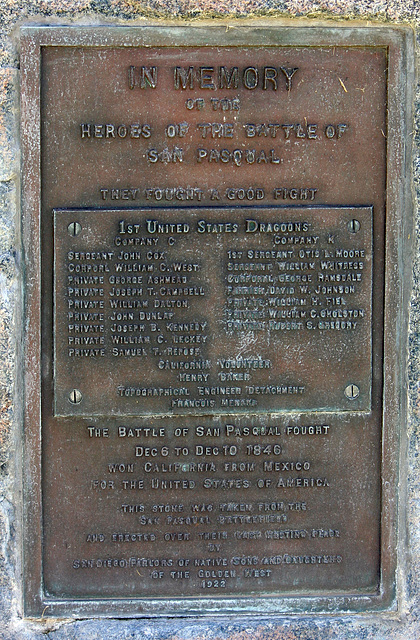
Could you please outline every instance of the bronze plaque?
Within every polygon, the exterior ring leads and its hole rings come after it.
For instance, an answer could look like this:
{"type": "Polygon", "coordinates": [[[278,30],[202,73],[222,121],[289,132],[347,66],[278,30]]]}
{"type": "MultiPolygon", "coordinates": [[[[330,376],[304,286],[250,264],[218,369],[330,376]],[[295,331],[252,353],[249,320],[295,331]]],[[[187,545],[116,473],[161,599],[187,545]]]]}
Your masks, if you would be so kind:
{"type": "Polygon", "coordinates": [[[395,484],[400,403],[398,383],[406,283],[401,266],[404,247],[403,190],[395,188],[403,171],[404,122],[396,105],[405,98],[401,78],[410,31],[390,29],[317,28],[310,30],[243,25],[231,30],[206,26],[120,29],[24,28],[22,40],[24,163],[24,228],[27,262],[26,487],[25,516],[28,527],[26,609],[31,615],[154,614],[352,610],[391,607],[394,598],[395,484]]]}

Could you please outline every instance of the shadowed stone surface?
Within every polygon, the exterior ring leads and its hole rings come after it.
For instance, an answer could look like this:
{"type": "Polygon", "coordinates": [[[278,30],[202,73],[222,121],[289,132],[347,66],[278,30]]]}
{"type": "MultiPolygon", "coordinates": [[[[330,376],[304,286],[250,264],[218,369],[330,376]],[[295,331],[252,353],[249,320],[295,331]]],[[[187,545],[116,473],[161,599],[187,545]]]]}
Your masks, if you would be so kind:
{"type": "MultiPolygon", "coordinates": [[[[407,571],[403,566],[400,574],[401,610],[400,615],[335,617],[260,619],[234,619],[113,620],[57,621],[46,619],[35,622],[22,620],[21,607],[20,526],[19,448],[21,424],[22,378],[19,359],[22,324],[22,258],[19,240],[18,181],[19,170],[18,117],[18,61],[17,28],[21,23],[54,24],[142,24],[148,19],[172,18],[187,19],[205,17],[234,20],[243,17],[288,17],[334,19],[408,23],[420,28],[420,3],[416,0],[377,1],[325,0],[294,0],[283,2],[276,0],[147,0],[140,2],[133,0],[3,0],[0,8],[0,361],[0,640],[82,640],[321,640],[414,640],[420,636],[419,605],[420,565],[420,346],[420,264],[418,253],[413,265],[414,285],[411,304],[408,372],[409,418],[407,426],[407,476],[406,505],[402,494],[402,509],[406,508],[407,534],[407,571]]],[[[418,157],[420,91],[417,95],[417,122],[414,170],[417,195],[420,195],[420,161],[418,157]]],[[[417,247],[420,237],[420,218],[417,213],[417,247]]]]}

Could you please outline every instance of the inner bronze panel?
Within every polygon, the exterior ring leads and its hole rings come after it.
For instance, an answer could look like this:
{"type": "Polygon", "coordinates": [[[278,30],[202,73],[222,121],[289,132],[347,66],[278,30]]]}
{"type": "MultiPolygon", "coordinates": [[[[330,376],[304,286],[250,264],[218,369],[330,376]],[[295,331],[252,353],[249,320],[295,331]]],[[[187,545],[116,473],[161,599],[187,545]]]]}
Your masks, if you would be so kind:
{"type": "Polygon", "coordinates": [[[187,597],[226,598],[230,596],[376,594],[380,572],[380,484],[387,78],[387,52],[385,47],[261,47],[44,47],[41,68],[42,152],[42,302],[43,572],[46,595],[53,599],[187,597]]]}
{"type": "Polygon", "coordinates": [[[368,410],[370,406],[371,366],[371,299],[372,295],[371,210],[363,207],[341,208],[283,207],[152,209],[124,214],[120,211],[55,211],[55,405],[57,415],[111,415],[230,414],[284,410],[368,410]]]}

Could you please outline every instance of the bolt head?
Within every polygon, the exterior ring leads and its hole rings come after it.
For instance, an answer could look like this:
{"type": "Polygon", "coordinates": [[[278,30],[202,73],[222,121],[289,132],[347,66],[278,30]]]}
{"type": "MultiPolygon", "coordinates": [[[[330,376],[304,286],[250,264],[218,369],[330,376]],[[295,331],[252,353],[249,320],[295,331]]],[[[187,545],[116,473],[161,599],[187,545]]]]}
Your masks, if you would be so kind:
{"type": "Polygon", "coordinates": [[[75,404],[79,404],[82,400],[83,396],[80,390],[78,389],[73,389],[70,393],[68,398],[70,403],[75,404]]]}
{"type": "Polygon", "coordinates": [[[344,391],[345,396],[350,400],[355,400],[360,394],[360,390],[358,386],[354,384],[351,384],[347,385],[344,391]]]}
{"type": "Polygon", "coordinates": [[[68,234],[73,237],[79,235],[82,230],[82,225],[78,222],[72,222],[67,226],[68,234]]]}
{"type": "Polygon", "coordinates": [[[358,220],[354,219],[353,219],[348,222],[348,230],[352,233],[356,233],[360,230],[361,226],[360,222],[358,220]]]}

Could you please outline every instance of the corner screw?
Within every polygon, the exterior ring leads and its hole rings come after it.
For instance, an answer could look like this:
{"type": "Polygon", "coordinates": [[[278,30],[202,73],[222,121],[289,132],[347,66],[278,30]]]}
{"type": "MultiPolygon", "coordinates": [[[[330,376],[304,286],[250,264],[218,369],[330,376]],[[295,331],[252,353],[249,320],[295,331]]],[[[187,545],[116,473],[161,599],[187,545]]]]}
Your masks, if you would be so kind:
{"type": "Polygon", "coordinates": [[[353,219],[348,222],[348,230],[352,233],[357,233],[360,229],[361,225],[359,221],[355,219],[353,219]]]}
{"type": "Polygon", "coordinates": [[[359,395],[360,394],[360,390],[358,386],[354,384],[350,384],[345,388],[344,393],[345,395],[348,399],[352,400],[356,399],[359,395]]]}
{"type": "Polygon", "coordinates": [[[77,222],[73,222],[68,225],[67,229],[70,236],[74,237],[78,235],[79,235],[82,230],[81,224],[77,222]]]}
{"type": "Polygon", "coordinates": [[[82,400],[83,397],[81,391],[77,389],[74,389],[70,392],[69,397],[69,401],[73,404],[79,404],[82,400]]]}

